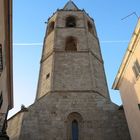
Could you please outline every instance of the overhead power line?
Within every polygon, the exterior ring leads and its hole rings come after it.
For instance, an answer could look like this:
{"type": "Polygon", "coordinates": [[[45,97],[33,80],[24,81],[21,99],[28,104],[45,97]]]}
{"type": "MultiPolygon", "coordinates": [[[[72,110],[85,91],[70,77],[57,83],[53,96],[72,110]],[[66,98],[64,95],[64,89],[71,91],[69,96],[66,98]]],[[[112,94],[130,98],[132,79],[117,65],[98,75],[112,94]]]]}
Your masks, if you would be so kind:
{"type": "Polygon", "coordinates": [[[129,17],[133,15],[136,16],[137,19],[139,19],[139,17],[136,12],[134,12],[121,19],[122,20],[124,20],[129,17]]]}

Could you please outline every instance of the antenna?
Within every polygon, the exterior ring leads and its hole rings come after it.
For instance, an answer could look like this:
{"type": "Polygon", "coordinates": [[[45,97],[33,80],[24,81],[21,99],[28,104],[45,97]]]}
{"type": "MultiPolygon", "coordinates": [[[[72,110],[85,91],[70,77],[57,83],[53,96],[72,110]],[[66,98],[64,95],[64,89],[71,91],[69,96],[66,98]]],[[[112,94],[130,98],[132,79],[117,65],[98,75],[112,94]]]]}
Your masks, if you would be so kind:
{"type": "Polygon", "coordinates": [[[135,15],[138,20],[139,18],[139,17],[136,12],[134,12],[125,17],[120,20],[124,20],[129,17],[133,15],[135,15]]]}

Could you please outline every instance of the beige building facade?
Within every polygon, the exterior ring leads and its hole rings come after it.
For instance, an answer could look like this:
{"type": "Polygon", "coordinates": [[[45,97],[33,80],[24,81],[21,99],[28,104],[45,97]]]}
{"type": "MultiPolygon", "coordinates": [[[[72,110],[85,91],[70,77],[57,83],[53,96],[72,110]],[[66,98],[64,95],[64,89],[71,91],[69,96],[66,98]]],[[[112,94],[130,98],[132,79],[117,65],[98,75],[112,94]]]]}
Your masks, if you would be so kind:
{"type": "Polygon", "coordinates": [[[104,69],[102,56],[101,54],[99,41],[96,30],[94,21],[84,10],[80,10],[71,0],[63,8],[56,11],[49,19],[46,33],[44,38],[44,42],[40,66],[40,70],[37,93],[35,102],[27,108],[23,107],[19,112],[9,119],[8,124],[8,133],[11,139],[12,140],[28,140],[26,139],[35,140],[95,140],[130,140],[129,132],[124,113],[118,106],[111,102],[109,95],[104,69]]]}
{"type": "Polygon", "coordinates": [[[140,126],[140,19],[139,19],[136,27],[133,34],[128,47],[119,70],[113,85],[113,88],[120,91],[123,104],[130,132],[132,140],[139,140],[140,138],[140,132],[139,134],[140,126]]]}
{"type": "Polygon", "coordinates": [[[0,138],[1,140],[4,134],[5,136],[5,130],[7,115],[8,111],[13,107],[13,83],[12,64],[12,0],[0,0],[0,138]]]}

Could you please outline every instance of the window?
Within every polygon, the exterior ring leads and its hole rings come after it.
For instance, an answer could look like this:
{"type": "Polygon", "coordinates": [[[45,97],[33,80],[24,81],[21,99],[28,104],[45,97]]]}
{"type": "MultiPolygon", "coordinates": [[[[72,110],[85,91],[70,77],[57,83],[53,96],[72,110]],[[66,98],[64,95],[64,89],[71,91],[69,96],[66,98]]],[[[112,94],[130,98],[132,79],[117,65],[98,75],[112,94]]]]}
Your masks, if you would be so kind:
{"type": "Polygon", "coordinates": [[[134,73],[136,77],[137,78],[140,74],[140,65],[137,59],[134,63],[133,67],[132,68],[134,73]]]}
{"type": "Polygon", "coordinates": [[[67,125],[67,138],[70,140],[81,140],[83,136],[83,119],[81,115],[77,112],[73,112],[69,114],[66,121],[67,125]]]}
{"type": "Polygon", "coordinates": [[[54,30],[55,22],[53,21],[49,23],[48,28],[48,34],[49,34],[54,30]]]}
{"type": "Polygon", "coordinates": [[[78,140],[79,138],[78,139],[79,135],[78,122],[75,120],[73,120],[72,123],[72,140],[78,140]]]}
{"type": "Polygon", "coordinates": [[[2,45],[0,43],[0,74],[2,72],[3,68],[3,64],[2,51],[2,45]]]}
{"type": "Polygon", "coordinates": [[[2,93],[1,91],[0,98],[0,109],[1,107],[3,102],[3,98],[2,93]]]}
{"type": "Polygon", "coordinates": [[[138,107],[140,111],[140,104],[138,104],[138,107]]]}
{"type": "Polygon", "coordinates": [[[92,30],[92,25],[89,21],[88,23],[88,31],[91,32],[92,30]]]}
{"type": "Polygon", "coordinates": [[[46,76],[46,80],[47,79],[50,77],[50,73],[49,72],[46,76]]]}
{"type": "Polygon", "coordinates": [[[67,51],[77,51],[77,42],[76,38],[72,37],[68,37],[66,40],[65,49],[67,51]]]}
{"type": "Polygon", "coordinates": [[[72,27],[70,28],[75,27],[76,27],[76,21],[75,17],[69,16],[71,17],[67,17],[66,20],[66,27],[72,27]]]}
{"type": "Polygon", "coordinates": [[[93,25],[92,26],[91,22],[88,21],[87,23],[88,27],[88,31],[92,34],[94,34],[93,25]]]}

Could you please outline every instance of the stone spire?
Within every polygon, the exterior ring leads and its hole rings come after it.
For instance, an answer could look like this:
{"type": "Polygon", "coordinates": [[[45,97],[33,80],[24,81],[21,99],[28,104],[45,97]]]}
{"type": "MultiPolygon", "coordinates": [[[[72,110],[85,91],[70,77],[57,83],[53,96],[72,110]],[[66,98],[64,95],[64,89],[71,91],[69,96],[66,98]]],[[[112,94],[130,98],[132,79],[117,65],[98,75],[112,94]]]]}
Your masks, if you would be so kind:
{"type": "Polygon", "coordinates": [[[74,3],[72,0],[69,0],[64,7],[63,10],[78,10],[79,9],[74,3]]]}

